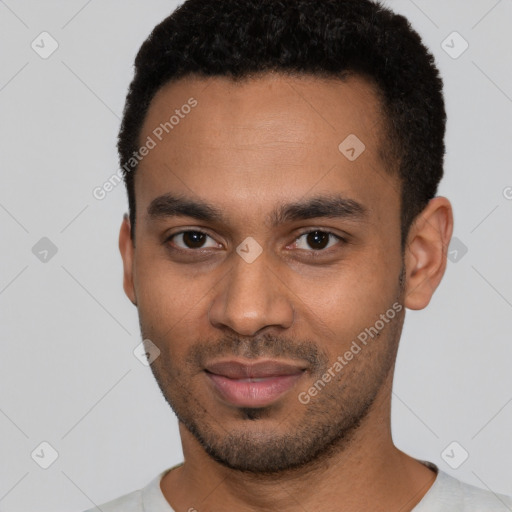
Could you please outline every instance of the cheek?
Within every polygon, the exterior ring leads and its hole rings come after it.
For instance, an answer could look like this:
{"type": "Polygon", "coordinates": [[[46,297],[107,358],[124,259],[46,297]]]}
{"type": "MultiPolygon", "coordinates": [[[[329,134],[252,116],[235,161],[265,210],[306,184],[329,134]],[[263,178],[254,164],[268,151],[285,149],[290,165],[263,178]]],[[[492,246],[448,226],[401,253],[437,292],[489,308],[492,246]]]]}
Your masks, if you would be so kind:
{"type": "Polygon", "coordinates": [[[353,282],[349,280],[340,281],[329,280],[320,292],[305,291],[301,297],[302,301],[298,305],[308,332],[311,332],[325,343],[331,346],[333,350],[350,342],[353,336],[357,334],[373,315],[375,306],[372,302],[372,296],[364,286],[356,280],[353,282]]]}
{"type": "Polygon", "coordinates": [[[211,296],[207,291],[212,290],[215,281],[211,282],[207,279],[193,278],[178,269],[171,269],[167,262],[158,261],[154,258],[139,258],[136,268],[136,287],[138,312],[144,336],[150,339],[158,345],[161,350],[172,350],[174,356],[186,348],[192,339],[199,339],[207,334],[208,322],[208,306],[211,296]]]}
{"type": "Polygon", "coordinates": [[[190,309],[190,303],[194,300],[190,286],[185,287],[178,275],[173,275],[165,265],[153,259],[145,258],[139,258],[136,265],[135,282],[138,312],[141,319],[142,326],[147,330],[153,331],[161,335],[170,329],[183,315],[184,310],[190,309]]]}
{"type": "Polygon", "coordinates": [[[304,328],[314,332],[321,337],[325,337],[338,347],[340,343],[348,343],[367,327],[373,325],[380,315],[386,312],[397,299],[400,264],[395,258],[386,257],[384,251],[377,252],[364,258],[355,259],[327,276],[318,276],[313,280],[303,276],[295,279],[291,288],[300,301],[294,299],[298,310],[305,323],[304,328]]]}
{"type": "MultiPolygon", "coordinates": [[[[145,244],[143,239],[139,245],[135,261],[135,284],[139,301],[143,305],[150,305],[157,311],[161,309],[168,310],[168,306],[185,301],[191,294],[195,285],[195,280],[190,278],[185,269],[172,263],[161,247],[157,246],[150,241],[145,244]]],[[[171,307],[170,311],[175,310],[171,307]]]]}

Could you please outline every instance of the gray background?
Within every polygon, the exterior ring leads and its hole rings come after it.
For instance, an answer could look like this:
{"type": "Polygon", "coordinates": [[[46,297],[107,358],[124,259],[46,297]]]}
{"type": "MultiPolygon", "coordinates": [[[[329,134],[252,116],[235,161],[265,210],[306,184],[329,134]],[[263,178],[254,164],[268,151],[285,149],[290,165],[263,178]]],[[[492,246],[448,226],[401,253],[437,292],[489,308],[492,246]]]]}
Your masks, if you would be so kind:
{"type": "MultiPolygon", "coordinates": [[[[150,371],[132,353],[140,341],[136,311],[121,290],[121,261],[117,248],[118,227],[127,205],[122,184],[100,201],[91,194],[117,170],[115,141],[135,53],[152,28],[178,5],[172,1],[74,0],[70,1],[0,0],[0,109],[1,235],[0,298],[2,356],[0,360],[0,511],[80,511],[144,485],[158,473],[182,459],[176,420],[153,381],[150,371]],[[33,40],[42,47],[40,32],[48,31],[60,47],[45,60],[30,47],[33,40]],[[38,465],[51,462],[51,449],[39,444],[46,440],[59,455],[47,470],[38,465]],[[44,236],[51,240],[58,252],[45,254],[44,236]]],[[[482,0],[391,0],[386,3],[409,18],[434,53],[444,79],[448,116],[446,174],[439,192],[451,199],[455,212],[455,235],[460,242],[454,247],[444,280],[426,311],[408,313],[398,360],[393,407],[394,442],[411,455],[437,463],[442,470],[477,486],[512,495],[512,388],[510,322],[512,315],[512,221],[511,124],[512,104],[511,37],[512,5],[510,1],[482,0]],[[464,42],[451,32],[457,31],[470,45],[457,59],[464,42]],[[465,449],[470,456],[455,470],[463,458],[465,449]]]]}

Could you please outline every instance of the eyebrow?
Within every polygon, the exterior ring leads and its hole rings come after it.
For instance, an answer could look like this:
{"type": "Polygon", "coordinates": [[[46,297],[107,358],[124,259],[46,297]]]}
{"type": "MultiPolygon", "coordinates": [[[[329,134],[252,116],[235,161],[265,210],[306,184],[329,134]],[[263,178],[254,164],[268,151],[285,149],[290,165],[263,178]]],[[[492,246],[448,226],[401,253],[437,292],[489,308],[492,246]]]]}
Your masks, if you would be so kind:
{"type": "MultiPolygon", "coordinates": [[[[319,218],[341,218],[358,221],[362,221],[367,219],[370,210],[355,200],[338,195],[314,196],[307,199],[281,205],[271,212],[268,218],[272,227],[289,222],[319,218]]],[[[202,200],[194,200],[181,196],[166,194],[153,199],[147,209],[149,217],[153,219],[160,219],[183,216],[202,221],[222,223],[227,224],[227,219],[221,209],[202,200]]]]}

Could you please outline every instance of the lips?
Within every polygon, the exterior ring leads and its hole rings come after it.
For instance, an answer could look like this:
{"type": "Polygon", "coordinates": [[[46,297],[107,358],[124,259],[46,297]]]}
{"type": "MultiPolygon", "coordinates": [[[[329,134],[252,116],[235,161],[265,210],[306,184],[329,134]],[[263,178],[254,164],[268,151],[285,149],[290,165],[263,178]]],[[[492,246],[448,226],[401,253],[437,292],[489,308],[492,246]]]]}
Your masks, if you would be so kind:
{"type": "Polygon", "coordinates": [[[208,372],[233,379],[265,378],[289,375],[300,373],[305,367],[285,363],[277,361],[267,360],[249,364],[233,360],[228,361],[222,361],[210,364],[205,368],[208,372]]]}
{"type": "Polygon", "coordinates": [[[270,360],[261,361],[249,364],[234,360],[214,362],[206,366],[205,372],[220,399],[238,407],[262,407],[272,404],[282,397],[287,391],[291,389],[304,373],[305,366],[270,360]]]}

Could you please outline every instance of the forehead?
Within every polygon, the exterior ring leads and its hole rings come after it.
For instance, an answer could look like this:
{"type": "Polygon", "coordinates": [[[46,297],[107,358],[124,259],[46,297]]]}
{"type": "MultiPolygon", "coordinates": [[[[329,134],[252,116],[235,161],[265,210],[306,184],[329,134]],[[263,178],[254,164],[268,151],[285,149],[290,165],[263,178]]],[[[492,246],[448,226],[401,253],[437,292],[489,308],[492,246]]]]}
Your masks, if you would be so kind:
{"type": "Polygon", "coordinates": [[[387,172],[380,154],[383,137],[383,122],[378,95],[373,85],[360,77],[353,76],[344,80],[268,74],[237,82],[225,77],[201,78],[189,77],[164,86],[153,98],[141,131],[140,145],[151,139],[155,145],[140,162],[135,181],[137,205],[148,204],[155,197],[164,193],[177,192],[214,202],[228,209],[237,203],[250,201],[254,206],[263,209],[280,202],[296,199],[312,194],[339,192],[373,208],[398,202],[398,183],[387,172]]]}

